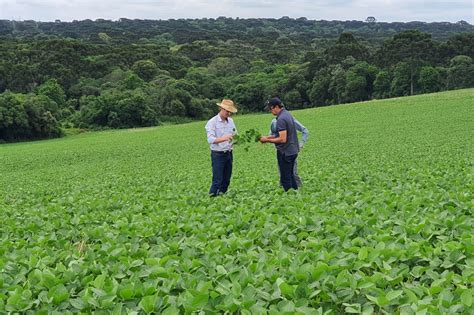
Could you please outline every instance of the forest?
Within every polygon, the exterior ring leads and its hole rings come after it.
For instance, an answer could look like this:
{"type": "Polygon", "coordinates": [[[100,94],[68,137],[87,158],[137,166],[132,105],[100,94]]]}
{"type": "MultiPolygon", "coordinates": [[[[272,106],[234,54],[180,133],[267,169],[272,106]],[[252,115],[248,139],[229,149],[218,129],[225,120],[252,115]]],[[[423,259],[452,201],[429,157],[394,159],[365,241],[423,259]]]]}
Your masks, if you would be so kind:
{"type": "Polygon", "coordinates": [[[465,21],[454,23],[426,23],[422,22],[394,23],[378,22],[373,17],[363,21],[312,21],[305,18],[245,19],[220,17],[215,19],[141,20],[120,19],[116,21],[98,20],[41,22],[0,20],[0,141],[5,142],[58,137],[71,130],[143,127],[208,118],[216,112],[215,102],[224,97],[234,99],[242,113],[262,111],[264,100],[278,95],[290,110],[474,87],[474,27],[465,21]]]}

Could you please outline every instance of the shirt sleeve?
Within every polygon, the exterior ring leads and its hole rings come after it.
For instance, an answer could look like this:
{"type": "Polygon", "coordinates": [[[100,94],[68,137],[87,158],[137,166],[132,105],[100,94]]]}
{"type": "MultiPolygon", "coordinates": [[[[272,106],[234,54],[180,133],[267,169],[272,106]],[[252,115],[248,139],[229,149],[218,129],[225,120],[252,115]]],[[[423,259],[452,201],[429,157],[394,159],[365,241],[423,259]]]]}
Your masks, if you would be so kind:
{"type": "Polygon", "coordinates": [[[289,129],[287,127],[287,121],[284,119],[277,119],[277,130],[278,132],[281,131],[289,129]]]}
{"type": "Polygon", "coordinates": [[[232,124],[232,128],[233,126],[232,132],[234,135],[238,133],[236,126],[233,120],[234,119],[231,120],[232,124]]]}
{"type": "Polygon", "coordinates": [[[309,134],[309,130],[297,120],[295,119],[294,118],[295,126],[297,130],[298,131],[302,132],[302,137],[300,145],[303,146],[306,142],[308,138],[309,134]]]}
{"type": "Polygon", "coordinates": [[[273,119],[271,123],[270,128],[269,135],[273,136],[277,136],[278,135],[277,128],[277,120],[275,119],[273,119]]]}
{"type": "Polygon", "coordinates": [[[211,119],[206,125],[205,128],[207,135],[207,141],[209,144],[213,144],[217,137],[216,134],[216,127],[214,122],[215,121],[211,119]]]}

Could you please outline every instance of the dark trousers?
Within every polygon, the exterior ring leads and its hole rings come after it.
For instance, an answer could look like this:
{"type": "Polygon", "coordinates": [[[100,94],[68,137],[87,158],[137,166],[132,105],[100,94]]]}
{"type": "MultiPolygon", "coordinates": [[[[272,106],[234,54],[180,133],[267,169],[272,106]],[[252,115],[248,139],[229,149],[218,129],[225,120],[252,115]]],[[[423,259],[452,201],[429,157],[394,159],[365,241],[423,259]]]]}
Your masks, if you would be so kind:
{"type": "Polygon", "coordinates": [[[209,194],[212,196],[216,196],[221,193],[226,193],[229,186],[232,173],[233,157],[232,151],[222,152],[211,151],[212,170],[213,172],[212,184],[210,188],[209,194]]]}
{"type": "Polygon", "coordinates": [[[297,154],[293,155],[286,155],[277,150],[277,157],[280,174],[280,182],[285,191],[287,191],[291,188],[297,190],[298,186],[294,174],[294,167],[296,159],[298,155],[297,154]]]}
{"type": "MultiPolygon", "coordinates": [[[[294,168],[294,175],[298,188],[301,188],[302,185],[302,181],[300,176],[299,176],[297,168],[298,168],[298,164],[297,159],[295,159],[294,168]]],[[[278,167],[279,173],[280,176],[280,170],[278,167]]]]}

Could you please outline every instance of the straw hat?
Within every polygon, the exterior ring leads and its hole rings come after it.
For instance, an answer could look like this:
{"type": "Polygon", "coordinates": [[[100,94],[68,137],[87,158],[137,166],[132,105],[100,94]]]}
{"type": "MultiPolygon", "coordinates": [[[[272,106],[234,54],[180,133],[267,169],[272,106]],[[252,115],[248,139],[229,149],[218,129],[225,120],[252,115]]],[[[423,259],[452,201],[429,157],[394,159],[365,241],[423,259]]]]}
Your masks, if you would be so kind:
{"type": "Polygon", "coordinates": [[[237,109],[233,101],[229,99],[223,99],[221,103],[217,103],[215,104],[222,108],[230,112],[235,113],[237,112],[237,109]]]}

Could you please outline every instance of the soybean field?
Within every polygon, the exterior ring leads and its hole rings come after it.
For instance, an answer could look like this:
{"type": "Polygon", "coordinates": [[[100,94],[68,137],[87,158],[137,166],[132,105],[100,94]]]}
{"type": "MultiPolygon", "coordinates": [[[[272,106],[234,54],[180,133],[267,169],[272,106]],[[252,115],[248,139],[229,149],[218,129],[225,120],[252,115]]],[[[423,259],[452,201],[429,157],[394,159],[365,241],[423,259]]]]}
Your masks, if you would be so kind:
{"type": "MultiPolygon", "coordinates": [[[[380,314],[474,314],[474,187],[473,183],[474,131],[474,88],[433,94],[293,111],[294,116],[310,130],[309,140],[298,156],[298,168],[303,181],[303,189],[286,193],[279,187],[275,148],[269,144],[252,143],[234,147],[234,170],[229,193],[212,199],[207,195],[211,179],[210,152],[204,129],[205,121],[148,128],[83,133],[53,140],[0,145],[0,313],[47,314],[380,314]]],[[[237,115],[233,118],[240,133],[253,128],[267,135],[272,117],[268,114],[237,115]]]]}

